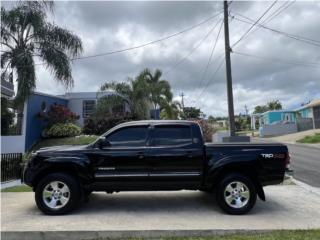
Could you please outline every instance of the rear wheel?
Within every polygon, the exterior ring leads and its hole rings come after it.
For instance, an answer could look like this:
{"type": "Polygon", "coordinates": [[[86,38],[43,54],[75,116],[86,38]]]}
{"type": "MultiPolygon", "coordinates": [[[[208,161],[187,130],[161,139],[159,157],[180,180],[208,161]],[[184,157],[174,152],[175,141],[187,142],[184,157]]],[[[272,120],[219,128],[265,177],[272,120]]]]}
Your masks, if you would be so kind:
{"type": "Polygon", "coordinates": [[[35,200],[37,205],[40,210],[46,214],[51,215],[60,215],[69,212],[78,206],[81,196],[80,186],[74,177],[61,173],[54,173],[46,176],[40,181],[36,188],[35,193],[35,200]]]}
{"type": "Polygon", "coordinates": [[[217,198],[217,201],[219,205],[226,213],[235,215],[239,215],[244,214],[248,212],[252,209],[255,204],[257,196],[256,191],[254,185],[250,179],[243,175],[239,174],[230,174],[222,179],[219,184],[216,194],[217,198]]]}

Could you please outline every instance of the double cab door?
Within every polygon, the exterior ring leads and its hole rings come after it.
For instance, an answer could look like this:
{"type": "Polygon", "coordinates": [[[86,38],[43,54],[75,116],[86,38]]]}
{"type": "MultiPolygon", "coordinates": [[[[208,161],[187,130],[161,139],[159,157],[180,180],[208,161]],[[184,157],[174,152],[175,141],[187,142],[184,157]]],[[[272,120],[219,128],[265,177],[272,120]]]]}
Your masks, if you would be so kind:
{"type": "Polygon", "coordinates": [[[143,125],[124,127],[119,129],[106,136],[106,140],[110,145],[96,150],[95,180],[105,184],[105,188],[112,188],[115,190],[158,190],[173,189],[196,188],[201,184],[203,163],[203,157],[202,148],[200,148],[193,143],[191,127],[180,125],[143,125]]]}

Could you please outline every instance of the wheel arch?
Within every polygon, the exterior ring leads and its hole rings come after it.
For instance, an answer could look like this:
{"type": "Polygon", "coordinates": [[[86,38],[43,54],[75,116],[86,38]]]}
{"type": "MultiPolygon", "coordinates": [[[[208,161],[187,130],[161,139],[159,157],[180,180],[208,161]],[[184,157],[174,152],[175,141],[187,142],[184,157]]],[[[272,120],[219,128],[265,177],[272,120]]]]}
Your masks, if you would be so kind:
{"type": "Polygon", "coordinates": [[[258,173],[258,172],[255,165],[253,164],[247,163],[243,163],[237,162],[239,163],[228,164],[214,168],[210,169],[205,184],[211,188],[211,189],[215,189],[216,185],[226,176],[230,174],[239,174],[243,175],[247,177],[251,180],[255,187],[257,194],[261,200],[265,201],[265,194],[262,185],[259,180],[258,173]]]}
{"type": "Polygon", "coordinates": [[[90,181],[89,174],[84,171],[81,166],[80,166],[74,163],[58,162],[52,162],[48,161],[35,176],[32,181],[33,190],[34,189],[35,189],[42,178],[50,174],[55,173],[63,173],[71,176],[75,178],[81,185],[85,184],[90,181]]]}

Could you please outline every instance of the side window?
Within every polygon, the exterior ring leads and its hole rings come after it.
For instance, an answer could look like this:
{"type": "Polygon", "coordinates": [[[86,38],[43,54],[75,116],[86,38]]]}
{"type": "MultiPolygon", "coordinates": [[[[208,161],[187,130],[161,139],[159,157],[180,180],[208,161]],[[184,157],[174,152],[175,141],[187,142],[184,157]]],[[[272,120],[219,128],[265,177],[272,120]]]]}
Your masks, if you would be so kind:
{"type": "Polygon", "coordinates": [[[186,144],[191,144],[192,142],[191,128],[188,126],[156,126],[154,129],[153,139],[154,141],[154,145],[157,146],[170,146],[186,144]]]}
{"type": "Polygon", "coordinates": [[[147,137],[148,129],[147,125],[142,127],[131,127],[120,129],[117,131],[106,137],[106,139],[110,142],[112,147],[136,147],[145,146],[147,137]]]}

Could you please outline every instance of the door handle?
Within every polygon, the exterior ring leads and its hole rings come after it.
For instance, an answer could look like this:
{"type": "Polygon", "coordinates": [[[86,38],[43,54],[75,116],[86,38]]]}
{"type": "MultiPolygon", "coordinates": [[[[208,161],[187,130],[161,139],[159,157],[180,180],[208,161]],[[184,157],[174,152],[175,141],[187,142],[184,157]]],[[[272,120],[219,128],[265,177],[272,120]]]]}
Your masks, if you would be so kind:
{"type": "Polygon", "coordinates": [[[193,152],[191,151],[187,151],[187,156],[190,158],[194,157],[193,156],[193,152]]]}
{"type": "Polygon", "coordinates": [[[144,157],[144,152],[138,152],[137,155],[139,159],[143,159],[144,157]]]}

